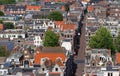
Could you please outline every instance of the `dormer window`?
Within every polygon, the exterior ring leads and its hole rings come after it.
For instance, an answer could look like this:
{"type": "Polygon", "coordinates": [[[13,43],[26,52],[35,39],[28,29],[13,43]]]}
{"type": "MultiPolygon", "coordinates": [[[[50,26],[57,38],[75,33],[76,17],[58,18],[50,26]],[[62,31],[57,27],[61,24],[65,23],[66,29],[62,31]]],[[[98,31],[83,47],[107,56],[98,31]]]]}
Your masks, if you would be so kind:
{"type": "Polygon", "coordinates": [[[95,65],[95,63],[92,63],[93,68],[95,65]]]}
{"type": "Polygon", "coordinates": [[[112,73],[108,73],[108,76],[113,76],[113,74],[112,73]]]}
{"type": "Polygon", "coordinates": [[[42,71],[46,70],[44,69],[46,68],[42,68],[42,71]]]}
{"type": "Polygon", "coordinates": [[[25,68],[29,68],[29,61],[27,60],[24,61],[24,66],[25,68]]]}
{"type": "Polygon", "coordinates": [[[55,68],[55,71],[58,71],[58,68],[55,68]]]}
{"type": "Polygon", "coordinates": [[[52,25],[52,23],[49,24],[52,25]]]}

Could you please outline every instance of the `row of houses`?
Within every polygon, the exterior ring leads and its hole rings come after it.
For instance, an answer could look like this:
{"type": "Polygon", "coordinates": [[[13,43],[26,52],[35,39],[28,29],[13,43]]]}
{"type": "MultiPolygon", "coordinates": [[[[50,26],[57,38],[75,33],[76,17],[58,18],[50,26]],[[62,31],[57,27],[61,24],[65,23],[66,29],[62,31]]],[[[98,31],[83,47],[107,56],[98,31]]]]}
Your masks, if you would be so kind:
{"type": "Polygon", "coordinates": [[[85,64],[84,73],[85,71],[84,75],[87,76],[119,76],[120,74],[120,69],[119,71],[120,66],[119,68],[120,60],[120,53],[116,53],[115,57],[114,58],[113,60],[111,56],[111,51],[108,49],[88,49],[90,50],[86,50],[85,53],[85,64]]]}
{"type": "MultiPolygon", "coordinates": [[[[33,72],[31,72],[34,68],[34,74],[38,74],[37,76],[48,73],[55,74],[53,73],[63,76],[63,75],[65,68],[65,63],[67,59],[67,52],[64,48],[60,47],[46,47],[40,48],[42,47],[37,47],[33,49],[29,50],[31,49],[27,48],[27,46],[22,49],[22,48],[18,46],[16,47],[15,47],[12,53],[14,53],[8,57],[7,57],[6,61],[4,58],[5,61],[2,62],[1,60],[0,76],[1,75],[5,75],[6,72],[6,74],[11,73],[12,75],[16,75],[19,72],[23,70],[26,71],[28,71],[32,73],[28,74],[29,75],[33,73],[33,72]],[[11,70],[10,67],[10,66],[14,66],[14,69],[16,68],[16,70],[11,70]],[[7,64],[12,63],[9,65],[7,64]],[[17,71],[17,69],[18,69],[20,70],[17,71]],[[9,68],[6,68],[7,67],[9,68]]],[[[27,72],[25,73],[27,74],[27,72]]]]}
{"type": "MultiPolygon", "coordinates": [[[[118,35],[119,30],[120,26],[118,25],[120,25],[119,18],[119,9],[120,11],[119,6],[120,6],[119,2],[113,1],[115,2],[107,1],[101,1],[98,3],[94,3],[88,6],[88,13],[87,13],[85,25],[86,25],[86,42],[88,46],[89,41],[91,36],[95,35],[96,32],[99,27],[103,26],[109,29],[111,34],[113,37],[114,38],[116,38],[118,35]]],[[[86,47],[89,48],[89,46],[86,47]]]]}
{"type": "MultiPolygon", "coordinates": [[[[62,4],[52,2],[48,2],[44,4],[46,5],[41,6],[21,4],[5,5],[1,5],[1,10],[4,12],[5,16],[0,17],[0,19],[4,20],[4,22],[11,22],[13,23],[15,28],[13,29],[1,29],[0,32],[0,43],[3,47],[3,43],[5,43],[4,47],[5,46],[9,46],[11,49],[10,48],[11,54],[6,58],[5,58],[3,62],[1,60],[1,64],[0,75],[17,76],[17,75],[28,76],[26,75],[33,76],[63,76],[65,72],[64,71],[66,68],[66,62],[70,55],[71,55],[72,51],[73,38],[75,31],[78,26],[78,21],[80,20],[82,12],[84,7],[80,1],[79,0],[70,4],[70,12],[67,13],[65,10],[64,3],[62,4]],[[60,36],[59,38],[60,46],[58,47],[44,47],[43,45],[43,41],[45,36],[45,32],[48,30],[52,30],[53,31],[60,36]],[[41,20],[41,16],[46,16],[53,11],[59,11],[62,13],[63,17],[63,21],[54,21],[46,18],[42,19],[41,20]],[[20,19],[18,19],[18,17],[23,17],[20,19]],[[13,42],[10,44],[8,43],[13,42]]],[[[44,1],[46,0],[41,0],[44,1]]],[[[25,0],[27,1],[29,0],[25,0]]],[[[63,0],[65,1],[67,0],[63,0]]]]}
{"type": "Polygon", "coordinates": [[[86,44],[85,57],[85,61],[84,76],[118,76],[120,75],[119,64],[120,64],[119,61],[119,53],[116,53],[115,57],[114,55],[114,59],[111,55],[111,50],[109,49],[103,49],[99,48],[97,49],[93,49],[89,47],[90,38],[96,34],[96,32],[99,28],[99,27],[103,26],[110,30],[110,32],[114,40],[118,35],[119,29],[120,29],[119,24],[120,26],[119,18],[119,14],[120,8],[119,10],[120,5],[119,2],[115,1],[107,0],[96,0],[96,2],[94,1],[90,3],[92,4],[88,4],[88,10],[87,8],[88,13],[86,15],[85,19],[85,23],[84,23],[86,26],[86,35],[85,33],[86,39],[86,44]]]}

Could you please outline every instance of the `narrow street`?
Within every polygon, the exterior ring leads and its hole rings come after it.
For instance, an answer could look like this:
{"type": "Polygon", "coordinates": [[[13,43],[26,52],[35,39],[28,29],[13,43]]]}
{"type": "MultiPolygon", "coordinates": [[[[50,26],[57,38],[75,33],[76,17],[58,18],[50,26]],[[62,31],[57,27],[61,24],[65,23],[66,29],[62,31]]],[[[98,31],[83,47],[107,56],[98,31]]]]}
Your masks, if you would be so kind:
{"type": "Polygon", "coordinates": [[[76,76],[82,76],[83,74],[84,68],[85,54],[85,25],[83,25],[81,30],[80,43],[79,47],[80,47],[78,51],[77,57],[76,55],[74,58],[75,63],[77,63],[76,76]]]}
{"type": "Polygon", "coordinates": [[[75,76],[83,76],[85,63],[85,49],[86,45],[85,38],[85,27],[86,27],[84,23],[82,22],[84,22],[84,18],[87,12],[87,10],[84,10],[84,13],[79,23],[79,27],[81,27],[81,34],[79,39],[79,43],[80,43],[77,55],[74,57],[74,61],[77,65],[76,72],[75,76]]]}
{"type": "Polygon", "coordinates": [[[66,63],[66,68],[64,76],[83,76],[84,69],[85,59],[85,44],[86,46],[85,41],[85,27],[84,23],[81,22],[84,22],[84,13],[86,14],[86,10],[84,10],[84,12],[81,17],[80,22],[79,20],[79,25],[75,32],[74,40],[73,49],[73,55],[70,56],[66,63]]]}

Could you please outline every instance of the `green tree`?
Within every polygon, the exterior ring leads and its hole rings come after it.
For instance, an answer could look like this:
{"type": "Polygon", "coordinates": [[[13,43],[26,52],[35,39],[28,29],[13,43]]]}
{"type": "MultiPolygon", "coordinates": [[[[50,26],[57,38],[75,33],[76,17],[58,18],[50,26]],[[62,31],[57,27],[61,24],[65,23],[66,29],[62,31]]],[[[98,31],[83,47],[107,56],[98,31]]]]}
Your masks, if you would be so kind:
{"type": "Polygon", "coordinates": [[[16,2],[16,0],[0,0],[0,4],[15,4],[16,2]]]}
{"type": "Polygon", "coordinates": [[[68,12],[69,12],[70,8],[69,9],[69,4],[67,4],[69,3],[65,4],[65,11],[68,12]]]}
{"type": "Polygon", "coordinates": [[[44,42],[44,46],[48,47],[49,46],[53,47],[58,46],[59,46],[59,36],[52,31],[48,30],[47,32],[46,30],[44,42]]]}
{"type": "Polygon", "coordinates": [[[118,36],[115,40],[115,47],[118,53],[119,51],[120,53],[120,33],[119,31],[118,36]]]}
{"type": "Polygon", "coordinates": [[[3,24],[3,20],[0,20],[0,23],[3,24]]]}
{"type": "Polygon", "coordinates": [[[48,16],[48,18],[56,21],[62,21],[63,19],[63,18],[62,14],[58,11],[55,11],[51,12],[48,16]]]}
{"type": "Polygon", "coordinates": [[[0,12],[0,16],[4,16],[4,14],[1,10],[0,12]]]}
{"type": "Polygon", "coordinates": [[[47,16],[43,15],[39,18],[45,19],[46,17],[47,16]]]}
{"type": "Polygon", "coordinates": [[[4,27],[7,29],[13,29],[14,28],[14,24],[10,22],[6,22],[5,24],[4,22],[4,27]]]}
{"type": "Polygon", "coordinates": [[[10,55],[10,52],[7,50],[6,49],[4,46],[0,46],[0,57],[6,57],[10,55]]]}
{"type": "Polygon", "coordinates": [[[109,30],[108,29],[104,27],[100,27],[96,33],[96,35],[92,36],[90,40],[89,46],[92,48],[100,48],[107,49],[111,49],[111,53],[114,54],[115,53],[115,49],[113,43],[112,35],[111,35],[109,30]]]}

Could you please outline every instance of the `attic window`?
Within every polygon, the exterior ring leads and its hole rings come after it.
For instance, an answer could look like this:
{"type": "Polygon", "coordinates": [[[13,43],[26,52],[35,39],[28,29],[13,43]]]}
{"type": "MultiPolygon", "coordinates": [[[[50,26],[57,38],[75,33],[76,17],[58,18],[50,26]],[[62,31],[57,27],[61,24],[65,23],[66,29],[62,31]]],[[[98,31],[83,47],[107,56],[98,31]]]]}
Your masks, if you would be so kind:
{"type": "Polygon", "coordinates": [[[42,72],[43,71],[46,69],[42,68],[42,72]]]}
{"type": "Polygon", "coordinates": [[[58,68],[55,68],[55,71],[58,71],[58,68]]]}
{"type": "Polygon", "coordinates": [[[95,65],[95,63],[92,63],[93,68],[95,65]]]}
{"type": "Polygon", "coordinates": [[[18,41],[19,43],[21,42],[19,41],[18,41]]]}
{"type": "Polygon", "coordinates": [[[52,23],[49,24],[52,25],[52,23]]]}

